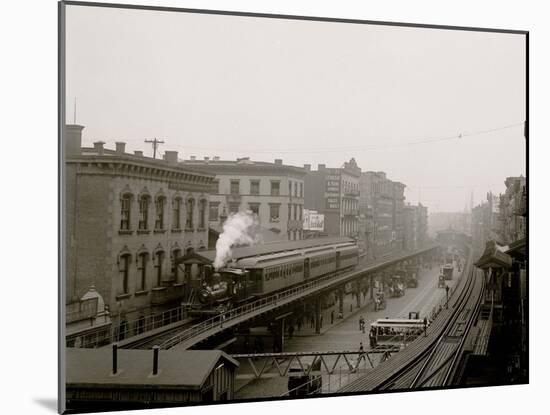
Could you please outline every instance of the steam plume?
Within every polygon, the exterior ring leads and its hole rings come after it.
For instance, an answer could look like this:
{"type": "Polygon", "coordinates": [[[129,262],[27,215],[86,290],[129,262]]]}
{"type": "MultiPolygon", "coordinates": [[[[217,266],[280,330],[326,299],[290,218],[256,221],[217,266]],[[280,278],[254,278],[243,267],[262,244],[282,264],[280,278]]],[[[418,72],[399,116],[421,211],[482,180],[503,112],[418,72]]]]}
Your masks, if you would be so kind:
{"type": "Polygon", "coordinates": [[[231,259],[232,253],[232,248],[236,245],[252,245],[258,241],[257,229],[259,225],[256,217],[250,210],[246,212],[238,212],[230,215],[223,226],[223,231],[216,243],[216,257],[213,265],[216,270],[222,267],[231,259]]]}

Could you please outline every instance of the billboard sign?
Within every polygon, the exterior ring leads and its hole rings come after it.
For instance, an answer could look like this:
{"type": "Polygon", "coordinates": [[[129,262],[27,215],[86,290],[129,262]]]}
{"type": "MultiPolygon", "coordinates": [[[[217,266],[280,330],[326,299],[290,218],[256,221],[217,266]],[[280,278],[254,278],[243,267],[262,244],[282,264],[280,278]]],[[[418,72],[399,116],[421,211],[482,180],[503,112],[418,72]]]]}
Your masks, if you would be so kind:
{"type": "Polygon", "coordinates": [[[340,200],[341,182],[341,178],[339,174],[334,174],[338,171],[331,171],[332,174],[327,174],[326,177],[325,197],[326,203],[325,208],[331,210],[340,210],[340,200]]]}
{"type": "Polygon", "coordinates": [[[304,209],[303,214],[303,229],[311,231],[320,231],[320,232],[324,231],[324,214],[320,214],[315,211],[311,210],[304,209]]]}
{"type": "Polygon", "coordinates": [[[337,210],[340,208],[340,201],[339,197],[335,197],[327,196],[326,199],[326,209],[337,210]]]}

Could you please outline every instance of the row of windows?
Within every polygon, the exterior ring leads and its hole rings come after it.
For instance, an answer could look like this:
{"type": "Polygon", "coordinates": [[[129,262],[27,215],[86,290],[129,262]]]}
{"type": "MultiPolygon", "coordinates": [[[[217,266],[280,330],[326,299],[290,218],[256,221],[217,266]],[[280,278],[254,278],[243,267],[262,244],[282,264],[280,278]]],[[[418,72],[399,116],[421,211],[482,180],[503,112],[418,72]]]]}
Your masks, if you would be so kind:
{"type": "Polygon", "coordinates": [[[330,264],[335,262],[336,260],[335,256],[331,255],[332,256],[327,256],[319,258],[317,258],[311,261],[311,268],[315,268],[321,266],[330,264]]]}
{"type": "MultiPolygon", "coordinates": [[[[149,195],[141,195],[138,199],[138,220],[137,229],[141,231],[149,231],[150,219],[151,214],[154,214],[154,230],[165,230],[166,226],[166,212],[167,198],[164,196],[157,196],[154,201],[154,212],[150,212],[151,198],[149,195]]],[[[121,197],[121,208],[120,231],[130,231],[132,227],[133,194],[127,193],[121,197]]],[[[182,198],[174,198],[172,201],[172,229],[181,229],[182,221],[181,221],[184,208],[184,202],[182,198]]],[[[191,198],[185,201],[185,225],[186,229],[194,229],[194,221],[195,199],[191,198]]],[[[206,228],[206,216],[207,200],[203,199],[199,201],[199,228],[206,228]]]]}
{"type": "Polygon", "coordinates": [[[283,266],[268,268],[265,272],[265,280],[268,281],[283,277],[287,277],[293,274],[298,273],[302,273],[304,268],[303,263],[294,263],[296,264],[281,265],[283,266]]]}
{"type": "Polygon", "coordinates": [[[289,180],[289,193],[288,191],[289,197],[293,195],[292,189],[294,189],[294,197],[303,197],[303,183],[301,182],[293,182],[289,180]]]}
{"type": "MultiPolygon", "coordinates": [[[[122,284],[121,288],[122,294],[129,294],[129,285],[131,273],[135,270],[136,280],[136,292],[144,291],[148,289],[147,282],[148,271],[150,270],[149,263],[152,262],[154,269],[154,277],[155,287],[161,286],[162,279],[162,275],[166,272],[165,267],[166,252],[158,249],[152,256],[147,252],[141,252],[135,255],[135,268],[132,264],[132,255],[128,253],[121,254],[119,258],[119,270],[122,284]]],[[[171,273],[177,283],[178,278],[178,272],[174,262],[183,254],[179,248],[172,251],[171,262],[171,273]]]]}
{"type": "Polygon", "coordinates": [[[351,259],[353,258],[357,258],[357,253],[348,253],[350,254],[345,254],[340,256],[340,260],[342,261],[351,259]]]}
{"type": "Polygon", "coordinates": [[[343,180],[343,187],[344,193],[348,193],[352,190],[357,191],[359,191],[359,184],[356,182],[354,182],[343,180]]]}
{"type": "Polygon", "coordinates": [[[302,205],[295,205],[289,204],[288,207],[288,220],[295,219],[293,220],[298,220],[302,221],[303,213],[303,209],[302,205]]]}
{"type": "MultiPolygon", "coordinates": [[[[292,264],[269,268],[265,272],[265,280],[268,281],[279,278],[289,276],[295,273],[302,273],[304,269],[303,263],[295,263],[297,264],[292,264]]],[[[323,257],[312,260],[310,267],[313,268],[334,263],[336,262],[336,257],[332,255],[328,255],[323,257]]],[[[350,254],[345,254],[340,257],[340,260],[346,260],[358,257],[356,253],[348,253],[350,254]]]]}
{"type": "MultiPolygon", "coordinates": [[[[289,220],[293,219],[303,221],[303,205],[296,205],[288,204],[288,218],[289,220]]],[[[269,206],[269,218],[270,222],[280,222],[280,204],[270,203],[269,206]]],[[[219,203],[211,203],[209,209],[209,221],[219,221],[219,203]]],[[[260,209],[261,203],[249,203],[247,208],[260,217],[260,209]]],[[[236,202],[232,203],[230,202],[228,205],[229,210],[228,214],[237,213],[240,208],[240,203],[236,202]]]]}
{"type": "MultiPolygon", "coordinates": [[[[303,182],[297,182],[289,181],[289,189],[288,196],[303,197],[303,182]]],[[[240,179],[230,179],[230,194],[235,195],[241,194],[240,179]]],[[[249,181],[249,195],[260,195],[260,180],[254,180],[249,181]]],[[[271,180],[270,185],[270,196],[280,196],[280,181],[271,180]]],[[[211,191],[212,194],[220,194],[219,184],[219,180],[214,180],[212,184],[211,191]]]]}

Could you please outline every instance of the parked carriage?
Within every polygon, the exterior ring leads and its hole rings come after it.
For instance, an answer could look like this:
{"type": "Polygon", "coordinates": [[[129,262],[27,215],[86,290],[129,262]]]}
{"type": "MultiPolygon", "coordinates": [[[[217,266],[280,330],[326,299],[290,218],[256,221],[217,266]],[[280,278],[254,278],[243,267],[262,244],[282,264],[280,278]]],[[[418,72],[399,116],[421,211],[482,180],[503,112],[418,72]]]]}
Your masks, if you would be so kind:
{"type": "Polygon", "coordinates": [[[375,295],[374,302],[374,307],[375,311],[377,311],[382,310],[386,308],[386,300],[384,296],[384,292],[382,291],[377,291],[375,295]]]}
{"type": "Polygon", "coordinates": [[[389,296],[392,297],[400,297],[405,295],[405,287],[406,285],[404,279],[401,275],[397,274],[393,276],[392,276],[389,281],[389,296]]]}

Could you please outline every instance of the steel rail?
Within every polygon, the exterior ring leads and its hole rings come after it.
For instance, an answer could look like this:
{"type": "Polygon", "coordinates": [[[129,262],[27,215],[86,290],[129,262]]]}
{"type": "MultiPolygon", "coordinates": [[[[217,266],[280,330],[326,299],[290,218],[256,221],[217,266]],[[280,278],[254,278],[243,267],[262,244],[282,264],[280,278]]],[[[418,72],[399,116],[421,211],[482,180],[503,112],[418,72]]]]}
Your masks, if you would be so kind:
{"type": "Polygon", "coordinates": [[[475,270],[471,261],[468,261],[468,279],[459,297],[453,305],[453,312],[444,328],[433,343],[414,359],[407,364],[397,373],[378,386],[375,390],[390,388],[400,381],[400,379],[406,379],[412,372],[416,372],[413,379],[408,385],[409,389],[416,388],[420,388],[437,376],[440,372],[446,368],[445,374],[440,386],[447,386],[452,381],[452,377],[469,333],[472,326],[481,309],[481,300],[483,297],[485,287],[483,280],[478,295],[472,297],[476,285],[475,270]],[[440,350],[445,341],[456,328],[458,319],[471,303],[474,305],[468,315],[466,324],[461,336],[460,341],[447,357],[445,355],[447,352],[440,350]],[[435,361],[443,355],[445,359],[425,377],[426,371],[432,364],[435,361]],[[421,364],[420,368],[417,367],[420,362],[421,364]]]}
{"type": "MultiPolygon", "coordinates": [[[[430,353],[413,379],[408,388],[413,388],[417,387],[426,370],[437,356],[438,350],[445,339],[454,328],[457,320],[467,304],[474,287],[474,270],[473,268],[469,270],[469,276],[467,284],[460,298],[459,306],[455,311],[449,321],[448,325],[439,337],[436,343],[432,347],[430,353]]],[[[433,371],[438,372],[441,367],[447,363],[446,359],[440,366],[433,371]]]]}
{"type": "MultiPolygon", "coordinates": [[[[400,379],[404,379],[411,376],[411,372],[418,370],[418,366],[423,360],[427,360],[423,364],[419,372],[428,367],[428,363],[435,355],[438,346],[447,335],[468,302],[475,281],[473,267],[472,250],[469,248],[468,260],[465,268],[467,279],[463,284],[459,297],[453,303],[448,306],[452,308],[452,313],[444,325],[435,339],[412,359],[400,367],[397,371],[375,386],[368,389],[377,391],[390,388],[396,384],[400,379]]],[[[416,383],[420,377],[415,376],[416,383]]]]}
{"type": "Polygon", "coordinates": [[[447,386],[452,380],[452,376],[455,370],[459,358],[462,354],[464,347],[465,342],[472,327],[479,316],[481,309],[482,303],[481,299],[483,298],[486,288],[484,279],[483,284],[478,297],[476,305],[476,309],[470,314],[466,329],[465,329],[461,340],[454,354],[453,359],[450,364],[447,372],[443,380],[443,386],[447,386]]]}

